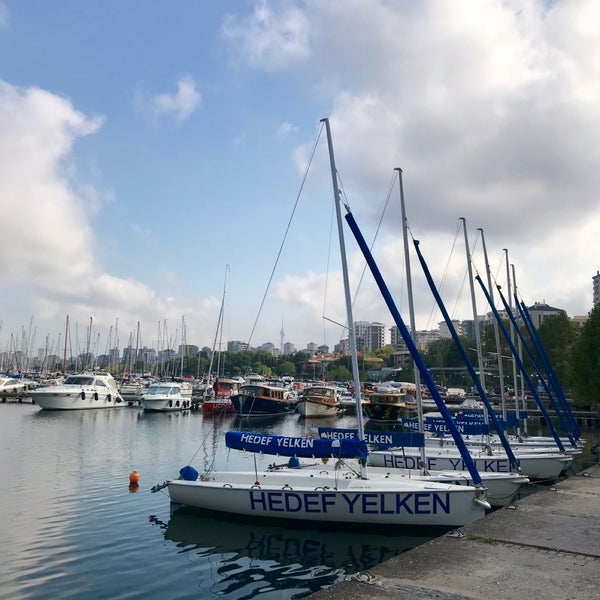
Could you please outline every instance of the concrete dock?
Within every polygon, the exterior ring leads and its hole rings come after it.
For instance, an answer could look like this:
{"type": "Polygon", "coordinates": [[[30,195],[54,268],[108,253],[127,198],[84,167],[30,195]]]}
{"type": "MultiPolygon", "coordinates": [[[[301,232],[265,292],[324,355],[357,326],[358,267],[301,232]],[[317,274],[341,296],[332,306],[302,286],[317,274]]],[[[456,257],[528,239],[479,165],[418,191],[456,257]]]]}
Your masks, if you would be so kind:
{"type": "Polygon", "coordinates": [[[600,466],[596,465],[551,487],[544,489],[516,502],[513,507],[503,508],[470,525],[451,532],[393,558],[367,571],[353,575],[346,580],[310,596],[310,600],[404,600],[427,599],[446,600],[483,599],[506,600],[532,598],[539,600],[588,600],[600,598],[600,466]]]}

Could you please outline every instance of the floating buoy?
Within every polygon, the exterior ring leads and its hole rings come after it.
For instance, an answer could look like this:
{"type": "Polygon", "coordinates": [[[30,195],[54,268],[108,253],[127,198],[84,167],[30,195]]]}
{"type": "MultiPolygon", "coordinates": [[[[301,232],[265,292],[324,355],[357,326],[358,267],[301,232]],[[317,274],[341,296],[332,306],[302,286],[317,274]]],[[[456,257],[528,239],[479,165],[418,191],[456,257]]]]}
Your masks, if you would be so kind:
{"type": "Polygon", "coordinates": [[[139,482],[139,473],[135,470],[130,473],[129,480],[130,484],[136,484],[136,486],[139,482]]]}

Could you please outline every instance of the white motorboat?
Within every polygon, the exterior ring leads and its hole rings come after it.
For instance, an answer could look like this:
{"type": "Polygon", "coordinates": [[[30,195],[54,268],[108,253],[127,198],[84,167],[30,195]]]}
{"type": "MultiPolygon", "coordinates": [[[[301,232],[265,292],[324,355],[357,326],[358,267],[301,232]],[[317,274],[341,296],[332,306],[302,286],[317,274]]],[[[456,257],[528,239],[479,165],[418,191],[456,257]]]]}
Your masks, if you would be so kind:
{"type": "Polygon", "coordinates": [[[151,412],[169,412],[187,410],[191,408],[192,404],[191,397],[185,394],[181,382],[157,382],[150,385],[146,391],[141,397],[141,403],[144,411],[151,412]]]}
{"type": "Polygon", "coordinates": [[[32,398],[42,409],[51,410],[72,410],[122,407],[126,405],[118,390],[117,384],[114,378],[108,373],[90,372],[67,376],[62,384],[53,386],[44,386],[28,392],[32,398]]]}

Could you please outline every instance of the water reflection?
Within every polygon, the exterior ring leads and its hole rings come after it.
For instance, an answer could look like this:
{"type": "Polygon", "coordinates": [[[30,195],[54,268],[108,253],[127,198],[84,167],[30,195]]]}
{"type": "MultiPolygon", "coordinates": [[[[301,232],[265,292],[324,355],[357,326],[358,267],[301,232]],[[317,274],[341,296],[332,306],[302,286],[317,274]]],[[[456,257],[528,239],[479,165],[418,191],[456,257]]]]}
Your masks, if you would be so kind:
{"type": "Polygon", "coordinates": [[[249,523],[240,519],[210,515],[182,507],[172,512],[168,522],[164,523],[152,515],[149,521],[160,527],[165,539],[175,543],[179,553],[191,553],[199,575],[212,565],[210,591],[220,596],[235,598],[252,598],[259,594],[264,597],[266,592],[273,592],[273,598],[299,598],[333,584],[349,574],[366,570],[430,539],[429,535],[400,536],[378,531],[361,532],[341,531],[339,527],[327,526],[298,528],[284,523],[273,525],[262,521],[249,523]]]}

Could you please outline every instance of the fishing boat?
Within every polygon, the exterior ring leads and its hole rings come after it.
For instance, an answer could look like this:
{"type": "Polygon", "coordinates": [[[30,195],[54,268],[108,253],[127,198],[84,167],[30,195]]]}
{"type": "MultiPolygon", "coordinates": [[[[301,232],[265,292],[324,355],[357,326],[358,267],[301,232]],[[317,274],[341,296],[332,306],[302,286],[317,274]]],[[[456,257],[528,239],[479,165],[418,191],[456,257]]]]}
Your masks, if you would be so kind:
{"type": "MultiPolygon", "coordinates": [[[[252,452],[256,456],[273,455],[289,457],[289,465],[293,467],[303,458],[333,459],[337,461],[346,458],[357,460],[358,472],[344,472],[321,468],[258,469],[242,472],[220,472],[210,469],[200,474],[190,464],[179,470],[180,477],[154,487],[154,491],[167,487],[172,502],[196,508],[252,517],[265,517],[306,522],[346,523],[357,527],[363,525],[453,527],[470,523],[484,516],[490,508],[481,479],[471,460],[465,455],[475,485],[457,485],[424,479],[394,477],[386,473],[369,473],[366,466],[368,453],[360,407],[360,386],[350,290],[343,234],[339,189],[328,120],[325,119],[334,192],[334,200],[337,220],[355,395],[357,409],[358,439],[325,439],[261,434],[233,431],[226,432],[225,441],[228,448],[252,452]]],[[[262,389],[244,393],[246,398],[264,396],[262,389]]],[[[237,411],[240,406],[240,394],[231,398],[237,411]]],[[[413,341],[411,352],[417,351],[413,341]]]]}
{"type": "Polygon", "coordinates": [[[366,393],[362,400],[362,409],[368,420],[378,423],[396,423],[403,414],[407,408],[406,397],[406,393],[390,385],[378,385],[372,390],[366,393]]]}
{"type": "Polygon", "coordinates": [[[170,412],[186,410],[190,409],[192,405],[191,397],[184,393],[182,383],[174,381],[168,382],[162,382],[152,383],[141,397],[141,404],[145,412],[170,412]]]}
{"type": "Polygon", "coordinates": [[[300,415],[306,417],[326,417],[335,416],[338,412],[340,408],[340,404],[337,386],[321,384],[315,384],[304,388],[300,395],[300,398],[297,406],[297,410],[300,415]]]}
{"type": "Polygon", "coordinates": [[[115,379],[108,373],[85,372],[79,374],[67,376],[62,384],[54,386],[46,386],[38,388],[29,392],[32,399],[40,408],[48,410],[72,410],[122,407],[126,405],[118,389],[115,379]]]}
{"type": "Polygon", "coordinates": [[[263,417],[290,414],[295,411],[299,400],[297,392],[290,383],[281,380],[263,379],[241,385],[237,393],[230,396],[235,412],[241,417],[263,417]]]}

